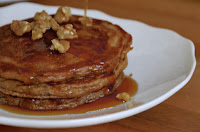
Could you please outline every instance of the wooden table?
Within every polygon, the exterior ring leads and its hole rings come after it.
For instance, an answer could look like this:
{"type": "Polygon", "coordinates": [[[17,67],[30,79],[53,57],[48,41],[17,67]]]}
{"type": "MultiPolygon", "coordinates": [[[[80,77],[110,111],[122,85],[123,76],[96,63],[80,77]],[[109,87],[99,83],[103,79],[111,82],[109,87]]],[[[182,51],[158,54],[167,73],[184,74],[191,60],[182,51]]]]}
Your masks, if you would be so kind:
{"type": "MultiPolygon", "coordinates": [[[[19,132],[68,132],[77,131],[86,132],[90,131],[101,132],[130,132],[128,131],[136,132],[145,131],[152,132],[156,131],[161,132],[200,132],[200,62],[200,1],[196,0],[89,0],[89,8],[94,9],[100,10],[114,16],[124,18],[132,19],[140,21],[148,24],[153,26],[171,29],[177,32],[183,36],[190,39],[194,42],[196,49],[197,66],[194,74],[192,78],[187,85],[174,95],[170,98],[159,105],[151,109],[144,112],[128,118],[113,122],[99,125],[86,127],[65,129],[37,129],[21,128],[6,126],[0,126],[0,132],[8,132],[12,131],[19,132]]],[[[65,5],[73,7],[82,8],[84,7],[84,0],[35,0],[34,2],[42,4],[51,5],[65,5]]]]}

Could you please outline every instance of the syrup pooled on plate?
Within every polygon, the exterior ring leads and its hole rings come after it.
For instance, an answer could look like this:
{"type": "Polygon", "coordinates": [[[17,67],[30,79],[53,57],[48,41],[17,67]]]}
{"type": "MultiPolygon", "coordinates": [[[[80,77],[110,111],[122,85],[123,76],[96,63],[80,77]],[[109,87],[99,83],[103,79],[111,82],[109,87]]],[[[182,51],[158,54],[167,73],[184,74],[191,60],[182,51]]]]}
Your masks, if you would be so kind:
{"type": "Polygon", "coordinates": [[[129,77],[125,77],[124,81],[122,83],[116,90],[113,94],[107,96],[99,99],[91,103],[82,105],[72,109],[49,111],[34,111],[21,108],[12,106],[4,105],[0,105],[0,109],[6,110],[6,111],[18,114],[27,115],[31,115],[44,116],[53,115],[70,114],[76,114],[99,110],[116,106],[123,103],[123,101],[121,100],[116,99],[116,95],[119,93],[125,92],[132,96],[135,94],[136,94],[138,86],[137,85],[136,81],[129,77]]]}

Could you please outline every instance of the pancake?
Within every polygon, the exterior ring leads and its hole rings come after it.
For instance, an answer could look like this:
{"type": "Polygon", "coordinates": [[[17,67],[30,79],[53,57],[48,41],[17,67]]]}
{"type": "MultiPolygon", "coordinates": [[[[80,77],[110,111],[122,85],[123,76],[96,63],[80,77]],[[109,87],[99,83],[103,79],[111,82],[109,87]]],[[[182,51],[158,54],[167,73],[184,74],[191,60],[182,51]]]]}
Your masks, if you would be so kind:
{"type": "MultiPolygon", "coordinates": [[[[113,93],[119,84],[120,85],[124,78],[123,70],[127,67],[128,62],[127,57],[127,53],[131,50],[130,46],[132,42],[132,37],[120,27],[109,22],[101,20],[93,19],[92,26],[85,26],[78,20],[81,16],[72,15],[67,23],[62,23],[60,26],[68,24],[72,24],[76,30],[78,38],[68,39],[67,40],[70,44],[70,48],[64,53],[60,53],[54,49],[53,52],[50,48],[52,44],[51,40],[57,39],[58,37],[55,31],[51,29],[49,29],[44,33],[42,38],[37,40],[31,40],[31,32],[26,33],[20,37],[14,34],[10,27],[10,24],[0,27],[0,104],[12,105],[32,110],[46,110],[67,109],[76,107],[83,104],[92,102],[100,98],[113,93]]],[[[26,20],[32,22],[33,18],[26,20]]]]}
{"type": "Polygon", "coordinates": [[[103,74],[98,76],[92,77],[87,77],[80,79],[74,80],[69,80],[62,82],[56,83],[50,82],[52,83],[32,84],[28,85],[16,80],[7,79],[3,78],[0,78],[0,92],[4,93],[5,94],[19,97],[34,98],[43,98],[41,99],[48,98],[70,98],[79,97],[86,94],[102,89],[102,87],[109,85],[115,84],[116,78],[126,67],[128,62],[127,61],[127,56],[119,65],[114,73],[106,76],[103,74]]]}
{"type": "MultiPolygon", "coordinates": [[[[76,79],[81,77],[90,76],[94,76],[102,74],[111,74],[115,68],[119,65],[120,60],[122,60],[130,49],[131,41],[132,40],[131,36],[118,26],[105,21],[93,19],[93,25],[90,27],[84,27],[78,20],[79,16],[71,16],[69,23],[73,24],[76,30],[79,37],[75,39],[68,40],[71,45],[70,49],[64,54],[60,54],[56,51],[50,51],[51,40],[57,37],[55,32],[51,29],[47,31],[41,39],[35,41],[31,40],[31,33],[27,33],[20,37],[16,36],[11,30],[9,25],[4,26],[0,28],[0,75],[2,78],[19,80],[27,84],[37,84],[49,82],[59,82],[64,81],[70,79],[76,79]]],[[[27,21],[33,21],[31,19],[27,21]]]]}
{"type": "Polygon", "coordinates": [[[71,98],[53,99],[43,99],[25,98],[21,98],[4,94],[0,92],[0,104],[16,106],[32,110],[52,110],[65,109],[69,109],[74,108],[78,106],[83,104],[90,103],[98,99],[111,94],[115,91],[118,86],[122,82],[124,78],[124,74],[122,73],[121,73],[115,82],[114,86],[111,85],[105,86],[101,89],[82,96],[80,97],[71,98]],[[113,90],[110,90],[111,89],[113,90]]]}

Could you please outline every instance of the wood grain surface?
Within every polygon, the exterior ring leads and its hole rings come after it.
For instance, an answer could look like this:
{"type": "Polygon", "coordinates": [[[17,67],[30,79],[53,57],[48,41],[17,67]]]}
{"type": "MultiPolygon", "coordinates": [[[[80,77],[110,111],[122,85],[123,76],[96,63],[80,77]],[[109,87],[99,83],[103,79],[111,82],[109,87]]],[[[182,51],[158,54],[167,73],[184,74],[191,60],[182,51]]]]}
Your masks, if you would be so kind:
{"type": "MultiPolygon", "coordinates": [[[[175,31],[185,37],[190,39],[194,42],[195,46],[196,55],[197,63],[196,69],[193,76],[187,85],[174,95],[159,105],[153,108],[141,113],[131,117],[117,121],[104,124],[86,127],[65,129],[38,129],[22,128],[6,126],[0,125],[0,132],[49,132],[86,132],[90,131],[99,132],[165,132],[200,132],[200,0],[89,0],[89,9],[96,9],[117,17],[126,18],[140,21],[148,24],[154,26],[158,27],[167,28],[175,31]]],[[[84,7],[84,0],[36,0],[32,2],[48,5],[63,5],[80,8],[84,7]]]]}

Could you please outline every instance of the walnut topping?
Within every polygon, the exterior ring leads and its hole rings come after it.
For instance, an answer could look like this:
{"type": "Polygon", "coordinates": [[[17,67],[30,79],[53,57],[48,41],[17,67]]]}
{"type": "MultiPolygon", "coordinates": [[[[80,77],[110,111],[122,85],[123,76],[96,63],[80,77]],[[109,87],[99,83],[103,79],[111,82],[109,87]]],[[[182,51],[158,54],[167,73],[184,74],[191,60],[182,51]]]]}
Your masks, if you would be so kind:
{"type": "Polygon", "coordinates": [[[49,15],[43,10],[43,11],[39,13],[38,11],[35,15],[34,18],[35,21],[31,23],[32,31],[32,39],[34,40],[39,39],[43,37],[43,32],[44,34],[47,30],[48,29],[52,28],[55,31],[57,31],[59,27],[59,24],[49,15]]]}
{"type": "Polygon", "coordinates": [[[31,24],[29,22],[23,21],[13,20],[11,26],[11,30],[18,36],[22,36],[24,33],[32,31],[31,30],[31,24]]]}
{"type": "Polygon", "coordinates": [[[71,11],[69,7],[60,7],[57,11],[57,12],[54,17],[55,20],[59,23],[68,22],[71,16],[71,11]]]}
{"type": "MultiPolygon", "coordinates": [[[[36,13],[33,19],[34,21],[30,23],[29,23],[25,21],[18,21],[14,20],[11,25],[11,28],[14,33],[19,36],[22,36],[24,33],[29,32],[32,30],[32,40],[36,40],[42,38],[44,33],[49,29],[52,28],[52,30],[56,31],[59,39],[71,39],[78,38],[78,36],[76,30],[77,29],[74,29],[72,24],[68,24],[64,26],[60,26],[58,23],[68,22],[71,16],[71,12],[70,8],[66,7],[60,7],[57,11],[57,12],[54,18],[47,13],[46,11],[38,12],[36,13]]],[[[51,44],[50,50],[57,50],[61,53],[65,53],[70,47],[70,42],[66,41],[68,40],[63,40],[53,39],[52,42],[52,46],[51,44]]]]}
{"type": "Polygon", "coordinates": [[[49,15],[48,14],[47,12],[43,10],[42,12],[37,12],[34,17],[34,20],[37,21],[48,21],[53,18],[49,15]]]}
{"type": "Polygon", "coordinates": [[[52,18],[50,21],[51,28],[55,31],[57,31],[58,30],[60,26],[59,25],[55,20],[55,19],[52,18]]]}
{"type": "Polygon", "coordinates": [[[69,24],[65,25],[63,28],[63,26],[58,29],[57,34],[58,38],[61,39],[71,39],[78,38],[78,36],[76,30],[77,29],[74,29],[72,24],[69,24]]]}
{"type": "Polygon", "coordinates": [[[53,39],[54,40],[50,40],[52,41],[52,46],[51,44],[50,50],[57,50],[61,53],[65,53],[70,47],[70,42],[65,40],[61,40],[53,39]]]}
{"type": "Polygon", "coordinates": [[[93,21],[94,20],[88,17],[80,17],[78,20],[80,21],[82,25],[86,25],[87,27],[92,26],[93,21]]]}
{"type": "Polygon", "coordinates": [[[33,30],[37,30],[43,32],[41,33],[45,33],[47,30],[47,29],[51,27],[49,22],[40,21],[36,21],[31,23],[32,27],[33,30]]]}
{"type": "Polygon", "coordinates": [[[123,100],[127,102],[130,101],[131,98],[129,94],[125,92],[124,92],[117,94],[116,98],[120,100],[123,100]]]}
{"type": "Polygon", "coordinates": [[[32,30],[32,40],[36,40],[42,38],[43,36],[43,32],[42,32],[39,30],[32,30]]]}
{"type": "Polygon", "coordinates": [[[48,30],[46,29],[50,27],[50,24],[48,23],[43,22],[45,21],[35,21],[37,22],[33,22],[31,23],[32,29],[32,39],[34,40],[39,39],[43,37],[43,33],[44,33],[48,30]]]}
{"type": "Polygon", "coordinates": [[[32,40],[36,40],[42,38],[43,36],[43,32],[44,34],[47,30],[47,29],[51,27],[50,25],[50,21],[52,18],[51,16],[47,14],[47,12],[43,10],[42,12],[37,12],[34,17],[34,20],[36,20],[31,23],[32,31],[32,40]]]}

